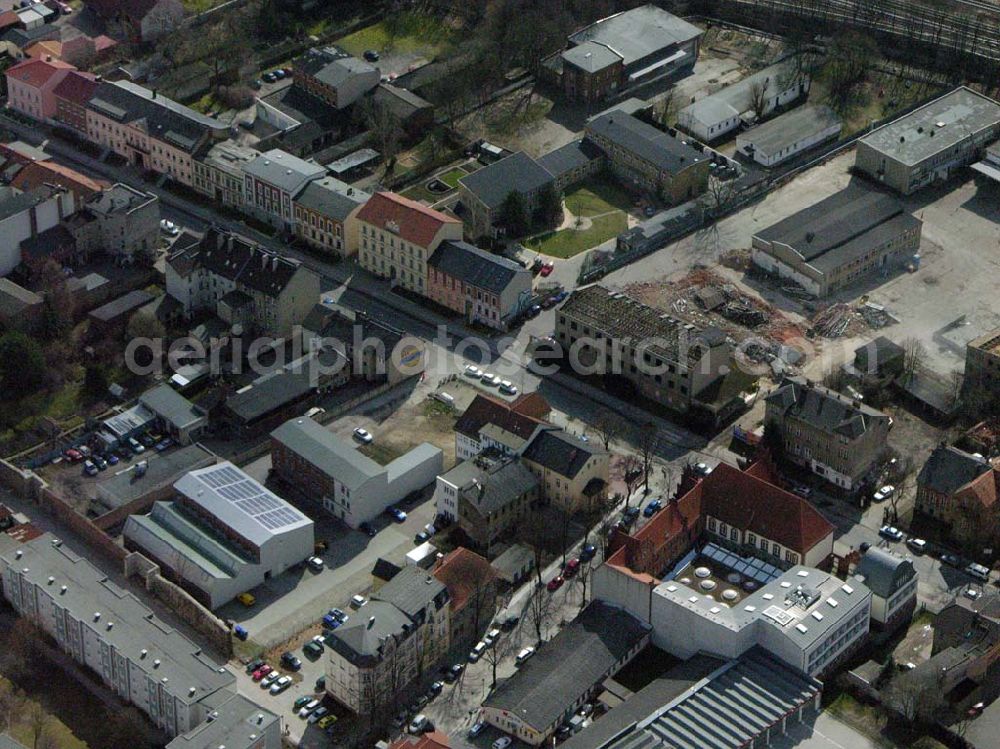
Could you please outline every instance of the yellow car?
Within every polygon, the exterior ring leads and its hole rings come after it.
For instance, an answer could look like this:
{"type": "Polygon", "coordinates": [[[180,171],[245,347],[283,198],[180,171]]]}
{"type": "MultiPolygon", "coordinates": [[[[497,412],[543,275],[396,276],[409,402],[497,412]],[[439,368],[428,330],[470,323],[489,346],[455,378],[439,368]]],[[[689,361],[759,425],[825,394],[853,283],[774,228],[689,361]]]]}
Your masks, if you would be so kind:
{"type": "Polygon", "coordinates": [[[318,721],[317,726],[321,729],[325,729],[331,725],[333,725],[338,719],[336,715],[331,714],[325,716],[318,721]]]}
{"type": "Polygon", "coordinates": [[[256,599],[251,593],[246,592],[237,596],[237,600],[246,607],[251,607],[255,605],[256,599]]]}

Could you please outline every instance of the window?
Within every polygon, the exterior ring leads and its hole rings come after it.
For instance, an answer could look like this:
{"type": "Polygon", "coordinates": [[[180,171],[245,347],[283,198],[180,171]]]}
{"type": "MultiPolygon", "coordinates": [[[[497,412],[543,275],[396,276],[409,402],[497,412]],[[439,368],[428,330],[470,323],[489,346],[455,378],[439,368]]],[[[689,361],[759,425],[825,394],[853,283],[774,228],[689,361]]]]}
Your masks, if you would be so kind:
{"type": "Polygon", "coordinates": [[[772,551],[774,555],[780,558],[781,550],[781,546],[777,543],[773,543],[772,547],[772,551]]]}
{"type": "Polygon", "coordinates": [[[748,533],[747,539],[747,543],[752,546],[756,546],[757,540],[755,534],[751,533],[748,533]]]}

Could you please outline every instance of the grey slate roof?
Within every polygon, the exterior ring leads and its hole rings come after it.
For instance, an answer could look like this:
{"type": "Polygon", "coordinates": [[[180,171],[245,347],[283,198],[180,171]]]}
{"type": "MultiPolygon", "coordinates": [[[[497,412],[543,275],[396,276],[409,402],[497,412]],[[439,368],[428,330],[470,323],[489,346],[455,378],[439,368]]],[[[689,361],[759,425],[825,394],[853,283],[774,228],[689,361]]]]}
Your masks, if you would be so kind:
{"type": "Polygon", "coordinates": [[[109,322],[138,308],[152,301],[155,296],[144,290],[133,290],[90,312],[90,317],[101,322],[109,322]]]}
{"type": "MultiPolygon", "coordinates": [[[[190,731],[175,738],[167,745],[166,749],[216,749],[220,747],[232,747],[236,749],[253,745],[269,727],[281,720],[278,716],[242,695],[236,694],[229,697],[212,706],[212,720],[203,722],[190,731]]],[[[4,748],[0,742],[0,749],[4,748]]]]}
{"type": "Polygon", "coordinates": [[[118,587],[101,571],[63,544],[55,547],[53,535],[46,533],[18,547],[24,554],[17,560],[13,549],[3,554],[4,565],[29,570],[24,576],[34,585],[44,589],[50,576],[54,578],[52,584],[59,593],[59,602],[69,615],[87,627],[93,626],[95,611],[101,614],[100,637],[117,651],[128,656],[132,668],[143,672],[148,678],[158,682],[165,678],[174,697],[185,704],[195,704],[218,691],[235,687],[235,676],[220,664],[214,662],[194,643],[159,619],[133,594],[118,587]],[[106,622],[115,624],[109,629],[102,625],[106,622]]]}
{"type": "Polygon", "coordinates": [[[523,458],[542,465],[561,475],[571,479],[577,475],[591,457],[604,451],[560,429],[552,428],[543,428],[538,430],[522,451],[523,458]]]}
{"type": "Polygon", "coordinates": [[[754,745],[756,739],[799,707],[809,703],[821,692],[822,684],[817,680],[798,673],[770,656],[760,648],[754,648],[740,658],[726,664],[618,737],[599,745],[599,749],[673,749],[690,747],[700,749],[733,749],[754,745]]]}
{"type": "Polygon", "coordinates": [[[917,478],[918,485],[939,493],[950,496],[982,474],[991,470],[989,464],[983,460],[949,445],[941,444],[934,449],[921,469],[917,478]]]}
{"type": "Polygon", "coordinates": [[[588,692],[649,633],[649,627],[622,610],[599,601],[594,601],[571,623],[560,631],[553,639],[542,644],[534,657],[523,664],[514,675],[501,682],[496,689],[484,702],[484,706],[514,713],[524,722],[539,730],[545,730],[559,721],[570,706],[588,692]]]}
{"type": "Polygon", "coordinates": [[[557,178],[578,168],[586,166],[603,155],[600,150],[591,141],[583,139],[577,139],[540,157],[537,162],[553,176],[557,178]]]}
{"type": "Polygon", "coordinates": [[[842,125],[842,119],[827,105],[804,105],[753,128],[739,137],[741,141],[753,144],[757,151],[771,156],[808,137],[819,133],[830,127],[842,125]]]}
{"type": "Polygon", "coordinates": [[[705,156],[680,140],[628,114],[616,111],[598,117],[588,123],[586,132],[602,136],[618,146],[670,174],[675,175],[695,164],[706,159],[705,156]]]}
{"type": "Polygon", "coordinates": [[[47,185],[42,185],[32,190],[15,194],[14,188],[9,188],[10,191],[5,199],[0,200],[0,220],[4,220],[43,203],[54,195],[66,190],[47,185]]]}
{"type": "Polygon", "coordinates": [[[355,490],[385,470],[382,466],[356,449],[353,444],[333,433],[307,416],[287,421],[272,432],[271,437],[329,476],[341,482],[351,490],[355,490]]]}
{"type": "Polygon", "coordinates": [[[402,612],[411,620],[419,624],[423,619],[424,612],[428,609],[440,609],[449,600],[446,586],[427,571],[415,565],[406,565],[402,569],[373,594],[374,599],[391,604],[402,612]]]}
{"type": "Polygon", "coordinates": [[[494,513],[538,486],[538,480],[519,459],[495,460],[479,457],[462,462],[439,478],[458,487],[462,497],[476,507],[479,512],[484,515],[494,513]]]}
{"type": "Polygon", "coordinates": [[[591,40],[599,42],[616,51],[622,56],[625,66],[676,45],[691,41],[704,33],[700,28],[651,4],[646,5],[602,19],[569,36],[570,42],[578,45],[591,40]]]}
{"type": "Polygon", "coordinates": [[[116,183],[110,187],[94,194],[87,203],[87,209],[106,215],[122,212],[126,213],[147,203],[159,200],[154,194],[140,191],[121,183],[116,183]]]}
{"type": "Polygon", "coordinates": [[[291,372],[283,370],[257,380],[250,389],[233,394],[226,399],[226,408],[242,421],[248,423],[303,399],[315,389],[308,372],[291,372]]]}
{"type": "Polygon", "coordinates": [[[379,662],[383,655],[383,640],[390,637],[405,639],[413,630],[413,625],[406,615],[392,604],[377,600],[371,600],[350,616],[347,622],[336,629],[330,639],[331,647],[341,656],[356,666],[370,666],[379,662]]]}
{"type": "Polygon", "coordinates": [[[334,88],[355,75],[378,72],[378,68],[363,60],[352,56],[342,49],[335,46],[320,48],[311,48],[302,55],[295,59],[294,64],[297,69],[329,86],[334,88]]]}
{"type": "Polygon", "coordinates": [[[465,242],[447,240],[442,242],[427,261],[428,265],[452,277],[459,279],[472,286],[499,295],[506,289],[514,278],[520,274],[531,274],[528,270],[511,260],[483,250],[465,242]]]}
{"type": "Polygon", "coordinates": [[[864,582],[874,595],[886,599],[890,598],[893,594],[911,580],[916,574],[911,561],[881,548],[872,545],[863,555],[855,571],[855,575],[864,578],[864,582]]]}
{"type": "Polygon", "coordinates": [[[842,435],[851,439],[858,437],[878,421],[886,421],[890,418],[881,412],[820,385],[808,384],[800,378],[786,378],[766,399],[769,406],[773,404],[785,415],[791,414],[825,431],[842,435]]]}
{"type": "Polygon", "coordinates": [[[295,200],[296,204],[325,216],[342,222],[346,221],[351,212],[369,199],[370,195],[335,178],[328,176],[308,183],[295,200]]]}
{"type": "Polygon", "coordinates": [[[199,113],[162,95],[128,81],[117,81],[100,83],[86,107],[120,123],[142,122],[151,136],[170,143],[174,146],[190,153],[198,148],[205,137],[212,134],[226,135],[227,125],[199,113]]]}
{"type": "Polygon", "coordinates": [[[771,95],[788,88],[795,75],[795,63],[791,60],[786,60],[763,69],[685,107],[682,111],[707,126],[730,119],[752,109],[754,86],[766,87],[766,94],[771,95]]]}
{"type": "Polygon", "coordinates": [[[459,179],[459,183],[465,187],[490,209],[498,208],[512,191],[527,195],[554,181],[552,175],[534,159],[523,152],[519,151],[459,179]]]}
{"type": "Polygon", "coordinates": [[[323,176],[326,172],[325,168],[318,164],[307,161],[279,149],[273,149],[242,165],[244,172],[279,189],[294,195],[309,181],[323,176]]]}

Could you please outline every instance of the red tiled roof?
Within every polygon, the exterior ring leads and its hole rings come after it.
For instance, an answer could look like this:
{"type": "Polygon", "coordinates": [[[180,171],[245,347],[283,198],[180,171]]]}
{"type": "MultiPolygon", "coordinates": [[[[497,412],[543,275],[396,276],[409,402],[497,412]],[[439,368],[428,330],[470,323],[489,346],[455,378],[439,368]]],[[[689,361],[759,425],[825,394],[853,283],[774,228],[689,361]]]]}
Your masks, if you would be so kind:
{"type": "Polygon", "coordinates": [[[33,58],[44,59],[49,55],[54,59],[61,59],[63,46],[61,42],[57,40],[43,40],[30,45],[24,49],[24,53],[29,57],[33,58]]]}
{"type": "Polygon", "coordinates": [[[118,45],[118,41],[104,34],[94,37],[95,50],[98,52],[102,52],[110,48],[117,46],[118,45]]]}
{"type": "Polygon", "coordinates": [[[1000,471],[993,469],[982,474],[956,492],[955,499],[959,504],[964,505],[971,502],[975,502],[983,507],[990,507],[996,504],[1000,490],[1000,471]]]}
{"type": "Polygon", "coordinates": [[[398,739],[390,745],[389,749],[450,749],[450,741],[448,736],[435,730],[424,734],[420,737],[404,736],[398,739]]]}
{"type": "Polygon", "coordinates": [[[420,247],[428,247],[444,225],[460,223],[457,219],[429,208],[417,202],[390,192],[378,192],[363,206],[357,215],[359,220],[383,229],[390,225],[398,227],[397,233],[405,240],[420,247]]]}
{"type": "Polygon", "coordinates": [[[53,184],[63,186],[81,198],[85,198],[109,186],[108,183],[93,179],[66,166],[49,161],[29,163],[20,170],[11,182],[13,186],[26,192],[44,184],[53,184]]]}
{"type": "Polygon", "coordinates": [[[6,70],[6,76],[27,83],[30,87],[38,88],[42,86],[55,74],[60,70],[73,69],[73,65],[57,60],[47,61],[39,59],[28,59],[6,70]]]}
{"type": "MultiPolygon", "coordinates": [[[[482,394],[478,394],[456,423],[454,430],[473,439],[478,439],[480,430],[486,425],[491,423],[524,439],[528,439],[537,426],[545,423],[542,419],[514,411],[511,404],[482,394]]],[[[537,402],[523,405],[534,410],[538,408],[537,402]]]]}
{"type": "Polygon", "coordinates": [[[522,394],[510,403],[511,410],[517,413],[535,418],[541,420],[547,419],[551,413],[551,408],[545,398],[536,392],[526,394],[522,394]]]}
{"type": "Polygon", "coordinates": [[[487,559],[463,547],[458,547],[436,563],[432,571],[433,576],[447,587],[451,600],[451,610],[456,611],[461,610],[475,590],[496,579],[497,575],[487,559]]]}
{"type": "Polygon", "coordinates": [[[19,17],[13,10],[0,13],[0,30],[5,29],[12,26],[16,26],[20,21],[19,17]]]}
{"type": "Polygon", "coordinates": [[[95,76],[89,73],[78,71],[71,71],[56,86],[53,90],[54,96],[84,106],[92,97],[98,85],[95,76]]]}
{"type": "Polygon", "coordinates": [[[701,512],[728,524],[768,538],[803,555],[832,533],[834,528],[809,502],[763,479],[723,463],[701,482],[701,512]]]}

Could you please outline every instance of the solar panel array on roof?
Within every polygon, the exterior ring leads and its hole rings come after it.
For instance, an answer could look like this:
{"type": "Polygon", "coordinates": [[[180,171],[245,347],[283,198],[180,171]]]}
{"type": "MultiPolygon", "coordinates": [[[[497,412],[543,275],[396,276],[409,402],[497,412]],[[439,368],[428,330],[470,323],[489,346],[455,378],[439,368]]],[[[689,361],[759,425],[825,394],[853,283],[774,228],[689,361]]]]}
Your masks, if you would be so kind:
{"type": "Polygon", "coordinates": [[[303,519],[301,513],[289,506],[248,476],[240,472],[230,465],[223,465],[201,474],[201,479],[221,497],[227,500],[244,513],[254,519],[266,528],[273,531],[298,523],[303,519]]]}
{"type": "Polygon", "coordinates": [[[713,561],[717,562],[732,571],[749,578],[762,585],[769,583],[781,576],[782,570],[775,566],[759,559],[751,557],[742,557],[715,544],[706,544],[702,551],[702,555],[713,561]]]}

